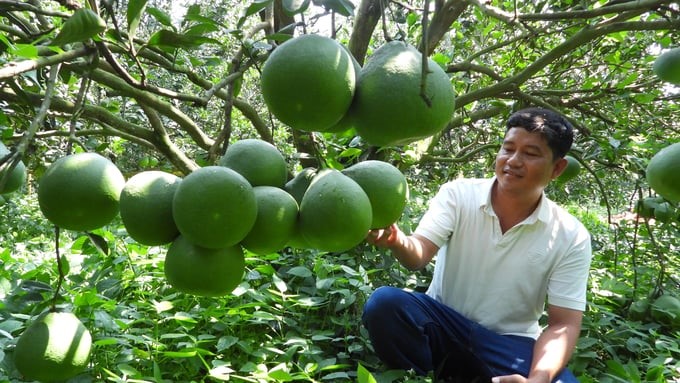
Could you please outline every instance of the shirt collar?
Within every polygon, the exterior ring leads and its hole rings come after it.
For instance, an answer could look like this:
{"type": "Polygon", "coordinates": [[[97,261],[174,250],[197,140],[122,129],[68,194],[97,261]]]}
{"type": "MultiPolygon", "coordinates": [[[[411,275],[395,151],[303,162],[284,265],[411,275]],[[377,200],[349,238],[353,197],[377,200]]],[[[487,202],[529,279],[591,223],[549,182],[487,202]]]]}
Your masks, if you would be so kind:
{"type": "MultiPolygon", "coordinates": [[[[539,220],[546,223],[550,221],[550,212],[548,200],[544,191],[537,207],[523,222],[526,224],[532,224],[539,220]]],[[[485,186],[486,194],[485,192],[486,198],[480,198],[480,202],[479,207],[485,211],[488,214],[495,216],[491,202],[491,192],[496,180],[496,176],[493,176],[485,186]]]]}

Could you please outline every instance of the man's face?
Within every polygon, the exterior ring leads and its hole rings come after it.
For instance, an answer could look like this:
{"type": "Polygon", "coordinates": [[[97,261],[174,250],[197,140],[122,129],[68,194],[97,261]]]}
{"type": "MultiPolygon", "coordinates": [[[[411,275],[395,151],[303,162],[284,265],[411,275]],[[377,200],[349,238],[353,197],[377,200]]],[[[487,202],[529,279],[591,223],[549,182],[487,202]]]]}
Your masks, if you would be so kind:
{"type": "Polygon", "coordinates": [[[543,136],[538,132],[530,132],[522,128],[512,128],[507,131],[501,148],[497,153],[495,171],[498,182],[499,190],[512,193],[532,194],[541,193],[550,181],[561,173],[566,165],[566,159],[553,160],[553,153],[543,136]]]}

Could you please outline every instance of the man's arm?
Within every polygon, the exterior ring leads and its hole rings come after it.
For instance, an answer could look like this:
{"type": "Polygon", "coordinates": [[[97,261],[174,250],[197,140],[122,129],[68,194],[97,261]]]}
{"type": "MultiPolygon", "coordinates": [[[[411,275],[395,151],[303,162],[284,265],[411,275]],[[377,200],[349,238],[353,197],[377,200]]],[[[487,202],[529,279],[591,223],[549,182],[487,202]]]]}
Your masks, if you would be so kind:
{"type": "Polygon", "coordinates": [[[539,337],[534,347],[532,366],[528,378],[517,375],[496,377],[492,379],[492,383],[549,383],[557,376],[566,365],[570,358],[580,334],[582,317],[581,311],[548,305],[548,326],[539,337]]]}
{"type": "Polygon", "coordinates": [[[366,241],[380,247],[384,247],[390,249],[399,262],[405,267],[411,270],[417,270],[426,266],[432,259],[439,249],[433,242],[424,237],[417,234],[408,236],[400,230],[396,224],[392,224],[390,227],[383,229],[376,229],[369,231],[366,241]]]}

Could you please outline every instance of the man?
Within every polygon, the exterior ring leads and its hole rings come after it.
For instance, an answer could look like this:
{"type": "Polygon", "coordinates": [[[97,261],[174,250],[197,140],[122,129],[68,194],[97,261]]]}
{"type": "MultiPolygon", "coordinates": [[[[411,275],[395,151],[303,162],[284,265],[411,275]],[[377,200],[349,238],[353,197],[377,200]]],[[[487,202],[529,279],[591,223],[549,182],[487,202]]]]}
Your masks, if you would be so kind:
{"type": "Polygon", "coordinates": [[[591,257],[590,236],[581,223],[544,196],[544,188],[565,169],[567,161],[564,157],[572,145],[573,131],[571,124],[560,114],[542,108],[527,108],[512,114],[507,122],[505,137],[496,158],[495,177],[488,179],[461,179],[446,183],[432,200],[414,233],[408,236],[396,226],[368,232],[367,242],[389,249],[402,265],[412,270],[423,268],[438,254],[432,282],[426,293],[410,292],[392,287],[381,287],[372,294],[364,308],[363,320],[378,356],[392,368],[413,369],[421,375],[433,371],[437,378],[452,378],[467,382],[521,383],[578,382],[573,374],[565,367],[579,337],[582,315],[586,302],[586,287],[591,257]],[[547,296],[547,326],[542,330],[538,322],[545,309],[547,296]]]}

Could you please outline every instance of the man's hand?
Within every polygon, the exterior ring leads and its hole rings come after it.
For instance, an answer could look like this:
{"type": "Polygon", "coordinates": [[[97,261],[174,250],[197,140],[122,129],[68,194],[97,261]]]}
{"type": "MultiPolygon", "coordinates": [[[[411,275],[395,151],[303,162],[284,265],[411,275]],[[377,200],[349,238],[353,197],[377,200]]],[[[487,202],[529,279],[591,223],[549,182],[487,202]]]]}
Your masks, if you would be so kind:
{"type": "Polygon", "coordinates": [[[396,224],[392,224],[392,225],[386,228],[380,229],[374,229],[369,231],[366,240],[369,243],[379,247],[391,247],[396,244],[399,237],[400,231],[396,224]]]}

